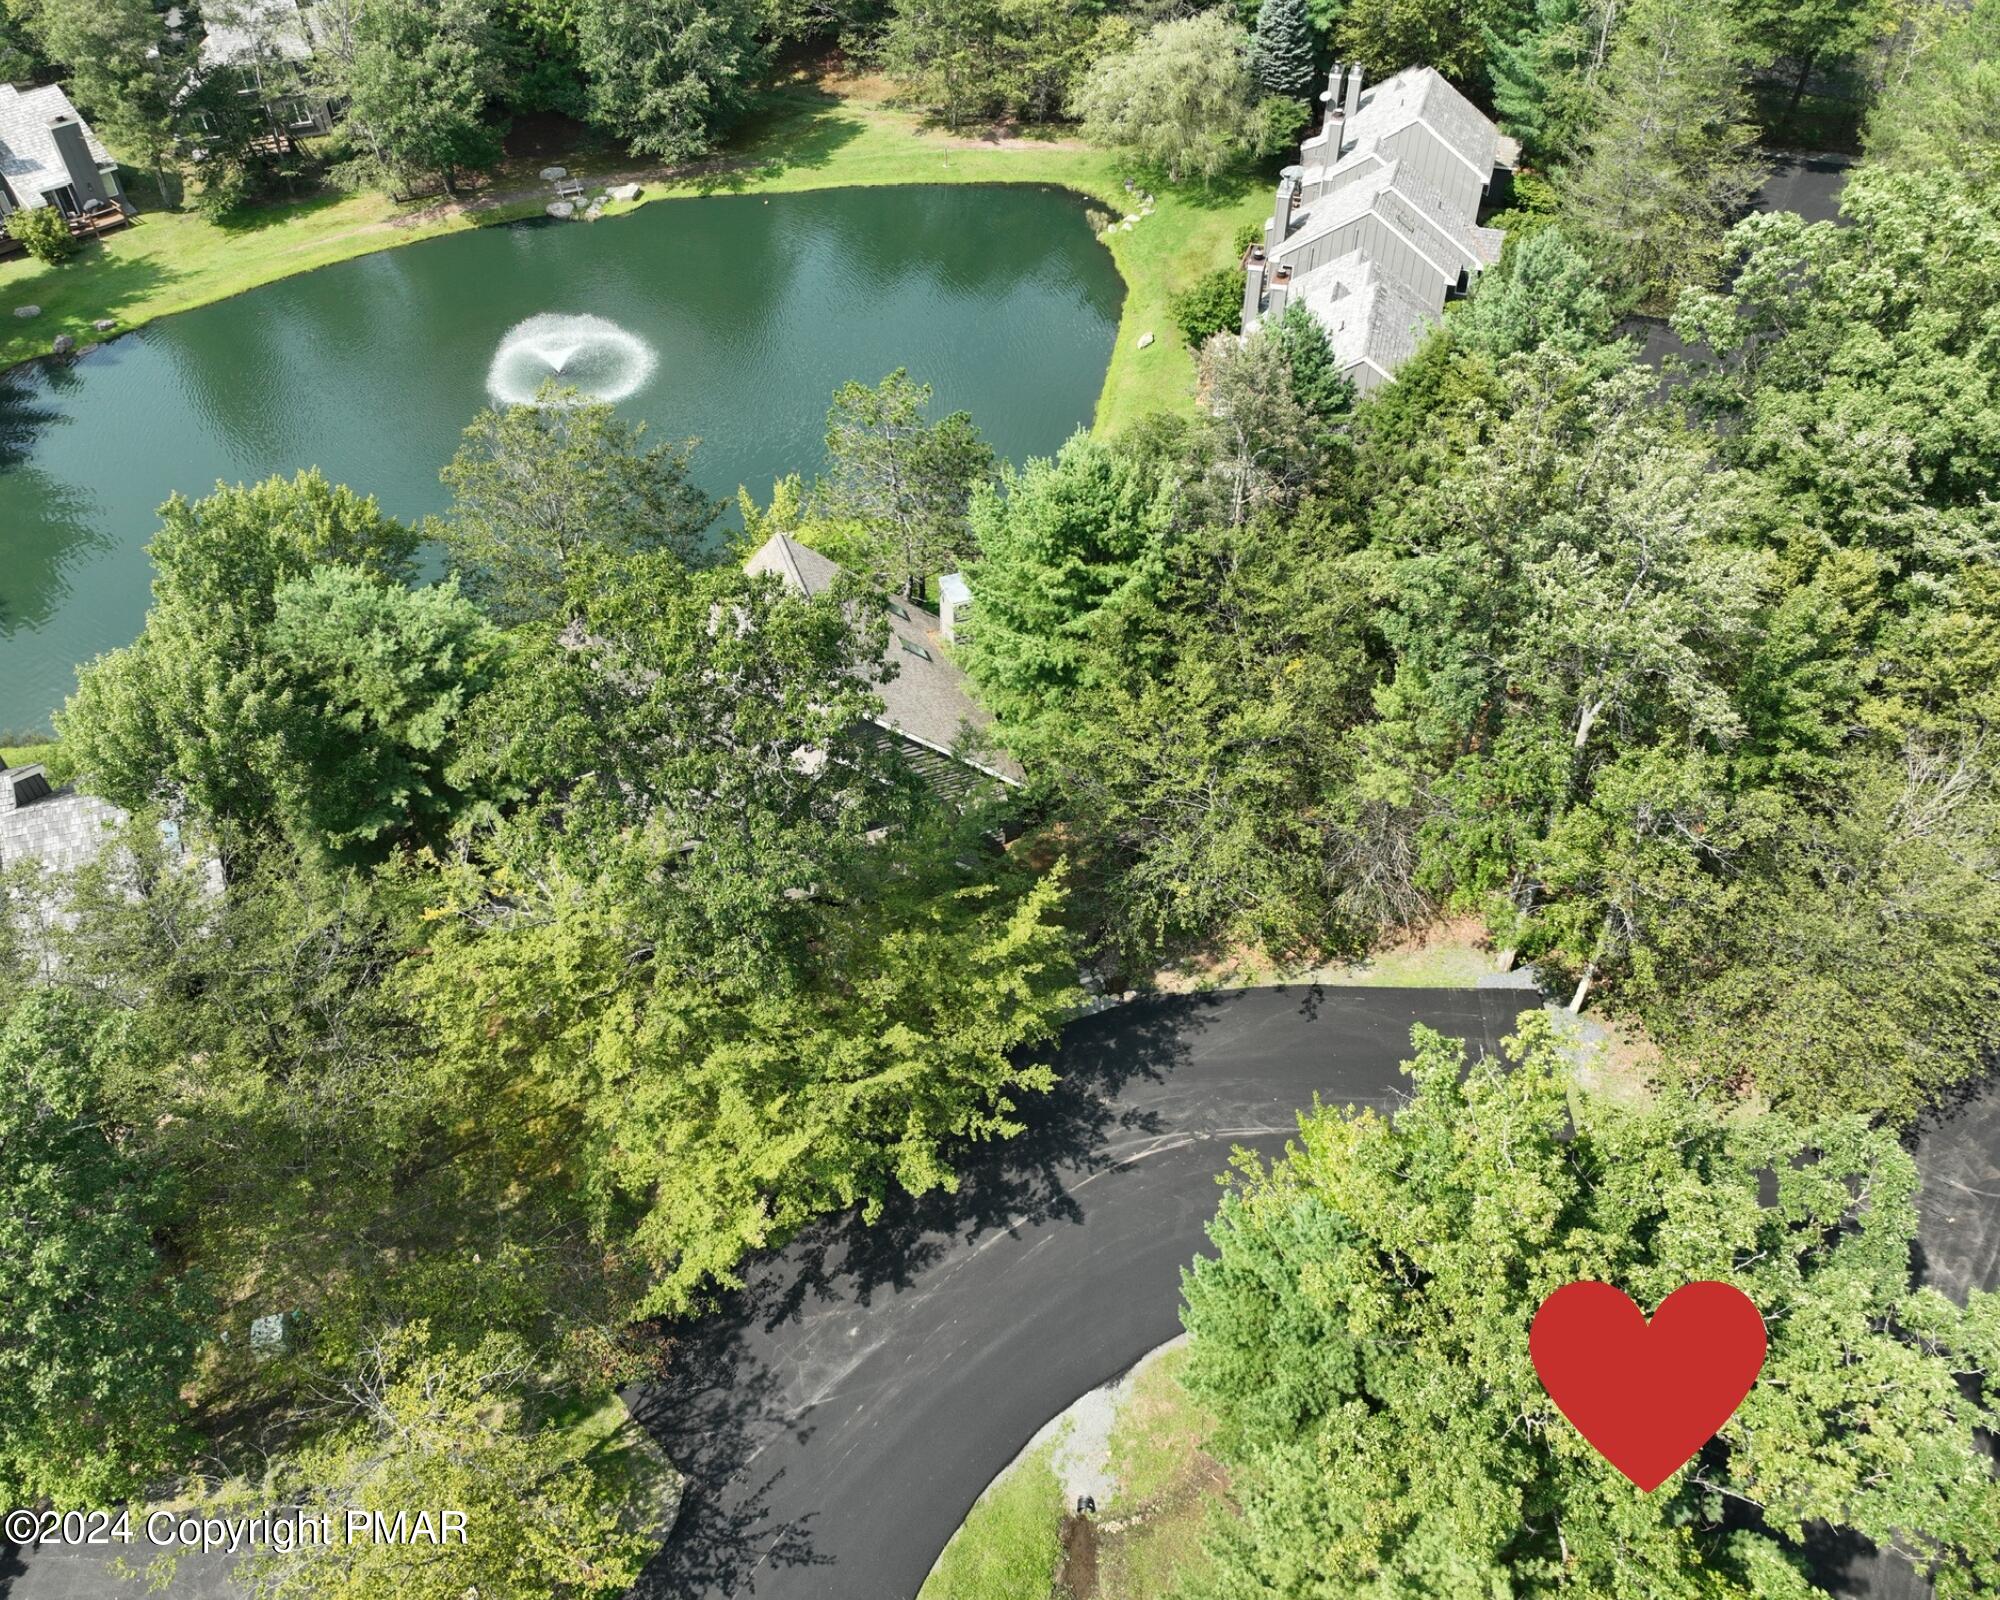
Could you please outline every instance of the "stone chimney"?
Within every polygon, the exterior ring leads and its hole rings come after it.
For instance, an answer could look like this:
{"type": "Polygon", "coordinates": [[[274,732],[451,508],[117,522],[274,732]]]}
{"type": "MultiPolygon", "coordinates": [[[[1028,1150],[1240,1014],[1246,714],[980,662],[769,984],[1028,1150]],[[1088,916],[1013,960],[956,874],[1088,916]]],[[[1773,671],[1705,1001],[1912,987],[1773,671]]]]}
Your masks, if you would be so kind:
{"type": "Polygon", "coordinates": [[[1267,258],[1263,247],[1252,245],[1246,255],[1245,264],[1246,277],[1241,326],[1245,333],[1252,331],[1256,325],[1261,311],[1267,258]]]}
{"type": "Polygon", "coordinates": [[[1358,63],[1352,63],[1349,68],[1343,111],[1345,120],[1350,121],[1358,114],[1363,85],[1363,67],[1358,63]]]}
{"type": "Polygon", "coordinates": [[[49,126],[52,139],[75,194],[80,209],[110,203],[110,197],[94,156],[90,152],[82,123],[72,114],[65,113],[53,119],[49,126]]]}
{"type": "Polygon", "coordinates": [[[969,615],[972,603],[972,595],[968,581],[962,571],[943,575],[939,580],[940,632],[947,642],[956,642],[962,625],[969,615]]]}

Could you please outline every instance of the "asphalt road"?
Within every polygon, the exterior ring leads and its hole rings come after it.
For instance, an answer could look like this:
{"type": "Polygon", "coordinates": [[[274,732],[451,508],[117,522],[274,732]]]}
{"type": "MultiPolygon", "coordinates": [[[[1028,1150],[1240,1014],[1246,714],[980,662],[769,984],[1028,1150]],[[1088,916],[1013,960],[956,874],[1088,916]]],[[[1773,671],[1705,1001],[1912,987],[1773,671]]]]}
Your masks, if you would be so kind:
{"type": "MultiPolygon", "coordinates": [[[[872,1229],[840,1218],[752,1268],[746,1288],[681,1340],[672,1381],[636,1401],[641,1417],[690,1475],[691,1489],[676,1530],[636,1593],[644,1600],[908,1600],[980,1491],[1044,1422],[1178,1332],[1180,1271],[1201,1250],[1231,1145],[1276,1152],[1315,1093],[1333,1104],[1393,1105],[1406,1081],[1396,1072],[1418,1020],[1490,1051],[1534,996],[1523,991],[1291,989],[1134,1003],[1073,1025],[1064,1038],[1061,1088],[1029,1116],[1030,1131],[972,1164],[958,1194],[899,1206],[872,1229]]],[[[1971,1286],[2000,1287],[2000,1080],[1993,1081],[1923,1129],[1919,1275],[1959,1299],[1971,1286]]],[[[0,1548],[0,1598],[15,1600],[96,1600],[119,1593],[98,1564],[0,1548]]],[[[1926,1600],[1921,1577],[1862,1546],[1830,1543],[1811,1551],[1822,1583],[1857,1600],[1926,1600]]],[[[208,1567],[172,1586],[174,1600],[225,1594],[220,1571],[208,1567]]]]}
{"type": "Polygon", "coordinates": [[[1397,1069],[1418,1020],[1492,1050],[1535,994],[1518,990],[1292,989],[1133,1003],[1072,1026],[1062,1054],[1063,1084],[1023,1138],[993,1150],[966,1176],[959,1195],[906,1206],[871,1230],[847,1221],[820,1229],[753,1271],[745,1290],[676,1354],[677,1380],[645,1401],[640,1415],[692,1480],[676,1533],[638,1591],[649,1600],[895,1600],[912,1595],[978,1494],[1048,1419],[1177,1333],[1180,1271],[1204,1245],[1232,1143],[1276,1152],[1316,1093],[1330,1102],[1389,1106],[1404,1083],[1397,1069]]]}

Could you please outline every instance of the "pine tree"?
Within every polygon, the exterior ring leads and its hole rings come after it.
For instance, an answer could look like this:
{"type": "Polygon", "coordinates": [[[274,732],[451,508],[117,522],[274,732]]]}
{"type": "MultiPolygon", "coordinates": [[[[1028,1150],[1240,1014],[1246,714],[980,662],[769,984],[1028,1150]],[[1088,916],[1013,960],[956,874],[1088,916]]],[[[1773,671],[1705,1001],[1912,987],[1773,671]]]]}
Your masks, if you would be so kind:
{"type": "Polygon", "coordinates": [[[1518,140],[1529,163],[1543,172],[1562,165],[1575,154],[1589,128],[1596,83],[1607,54],[1616,6],[1609,0],[1537,0],[1529,17],[1511,31],[1491,30],[1487,40],[1487,70],[1492,102],[1504,131],[1518,140]]]}
{"type": "Polygon", "coordinates": [[[1257,16],[1252,47],[1252,66],[1259,86],[1266,94],[1300,100],[1309,94],[1317,80],[1312,29],[1306,0],[1262,0],[1257,16]]]}
{"type": "Polygon", "coordinates": [[[1603,82],[1603,105],[1588,152],[1567,176],[1561,195],[1565,215],[1602,263],[1613,286],[1643,304],[1666,306],[1681,288],[1700,283],[1711,271],[1727,227],[1761,176],[1742,72],[1744,50],[1727,12],[1692,0],[1637,0],[1620,26],[1603,82]]]}

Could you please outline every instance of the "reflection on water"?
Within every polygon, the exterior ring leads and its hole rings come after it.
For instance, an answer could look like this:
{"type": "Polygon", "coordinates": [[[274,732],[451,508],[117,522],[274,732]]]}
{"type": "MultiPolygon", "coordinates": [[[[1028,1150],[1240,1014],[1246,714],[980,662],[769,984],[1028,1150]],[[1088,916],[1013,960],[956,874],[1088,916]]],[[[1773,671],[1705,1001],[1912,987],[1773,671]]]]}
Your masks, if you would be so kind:
{"type": "Polygon", "coordinates": [[[510,327],[547,312],[608,318],[658,354],[657,371],[621,408],[664,438],[700,437],[695,474],[711,493],[766,492],[774,478],[819,464],[830,391],[851,377],[872,381],[898,365],[934,386],[943,409],[968,409],[1004,457],[1050,452],[1090,416],[1111,348],[1123,288],[1073,196],[1032,186],[862,189],[673,202],[600,224],[527,225],[460,235],[345,264],[167,320],[81,359],[0,377],[0,730],[41,727],[72,685],[74,664],[130,640],[142,621],[150,579],[143,551],[167,495],[316,466],[411,518],[440,508],[438,470],[481,405],[492,356],[510,327]]]}

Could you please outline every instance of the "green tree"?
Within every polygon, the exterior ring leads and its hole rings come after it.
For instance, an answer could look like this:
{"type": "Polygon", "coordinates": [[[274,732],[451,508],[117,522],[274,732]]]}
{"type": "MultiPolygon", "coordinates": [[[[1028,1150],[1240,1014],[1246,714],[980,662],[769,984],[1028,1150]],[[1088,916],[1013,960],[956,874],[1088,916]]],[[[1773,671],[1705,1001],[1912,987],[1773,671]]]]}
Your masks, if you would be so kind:
{"type": "Polygon", "coordinates": [[[1543,1017],[1531,1017],[1504,1055],[1465,1067],[1461,1046],[1417,1029],[1413,1096],[1393,1114],[1317,1108],[1300,1119],[1300,1140],[1268,1170],[1246,1157],[1210,1231],[1217,1252],[1184,1274],[1190,1389],[1218,1414],[1220,1448],[1242,1516],[1218,1522],[1210,1593],[1540,1595],[1807,1597],[1816,1594],[1789,1551],[1819,1521],[1901,1550],[1946,1593],[1972,1594],[2000,1579],[2000,1492],[1977,1437],[1995,1421],[2000,1296],[1975,1292],[1964,1306],[1910,1283],[1917,1172],[1893,1134],[1850,1120],[1734,1119],[1672,1096],[1643,1112],[1573,1098],[1568,1057],[1543,1017]],[[1528,1327],[1543,1297],[1577,1277],[1614,1283],[1648,1311],[1686,1281],[1711,1278],[1738,1286],[1764,1313],[1770,1352],[1758,1382],[1712,1444],[1652,1495],[1638,1495],[1554,1409],[1529,1362],[1528,1327]]]}
{"type": "Polygon", "coordinates": [[[1504,131],[1519,141],[1528,162],[1545,171],[1563,166],[1580,151],[1590,132],[1599,86],[1620,7],[1612,0],[1538,0],[1512,32],[1489,26],[1486,47],[1488,80],[1495,113],[1504,131]]]}
{"type": "Polygon", "coordinates": [[[51,66],[33,36],[10,7],[0,4],[0,82],[19,83],[38,80],[51,66]]]}
{"type": "Polygon", "coordinates": [[[1215,334],[1238,332],[1245,295],[1244,274],[1238,268],[1222,267],[1207,272],[1186,287],[1171,294],[1168,300],[1168,315],[1193,349],[1198,350],[1215,334]]]}
{"type": "Polygon", "coordinates": [[[1364,596],[1340,567],[1319,558],[1326,532],[1311,519],[1262,515],[1236,527],[1194,529],[1166,540],[1088,624],[1088,652],[1063,675],[1075,684],[1034,730],[1035,773],[1063,796],[1065,831],[1077,855],[1081,909],[1111,948],[1139,971],[1167,956],[1242,942],[1290,959],[1351,947],[1381,906],[1372,893],[1377,874],[1353,796],[1354,752],[1344,734],[1366,716],[1369,675],[1361,648],[1364,596]]]}
{"type": "Polygon", "coordinates": [[[1563,214],[1600,260],[1615,291],[1650,305],[1666,304],[1681,287],[1702,283],[1714,273],[1723,233],[1761,177],[1742,79],[1743,47],[1727,12],[1688,0],[1636,0],[1620,24],[1603,82],[1603,102],[1585,155],[1563,175],[1559,188],[1563,214]]]}
{"type": "Polygon", "coordinates": [[[1365,63],[1373,76],[1382,78],[1411,65],[1428,65],[1459,83],[1476,82],[1483,76],[1486,24],[1506,18],[1513,7],[1488,0],[1352,0],[1342,8],[1333,33],[1340,57],[1365,63]]]}
{"type": "Polygon", "coordinates": [[[567,573],[585,549],[621,552],[663,549],[693,563],[721,509],[688,480],[694,441],[648,445],[645,424],[626,424],[609,405],[580,403],[574,394],[549,388],[537,404],[482,411],[441,477],[454,496],[449,511],[425,530],[442,544],[466,591],[506,624],[547,616],[560,607],[567,573]]]}
{"type": "Polygon", "coordinates": [[[349,52],[330,57],[333,91],[347,102],[347,122],[365,141],[379,170],[379,180],[399,185],[434,177],[451,196],[462,171],[490,166],[502,153],[499,132],[488,120],[489,108],[500,86],[502,62],[487,0],[364,0],[355,13],[349,52]]]}
{"type": "Polygon", "coordinates": [[[1292,507],[1306,491],[1324,486],[1333,466],[1333,441],[1325,425],[1327,418],[1308,408],[1311,388],[1296,382],[1287,343],[1301,340],[1297,323],[1289,333],[1269,323],[1244,340],[1219,334],[1202,347],[1198,361],[1199,381],[1213,447],[1213,473],[1220,487],[1222,513],[1238,526],[1259,506],[1292,507]]]}
{"type": "Polygon", "coordinates": [[[49,265],[57,265],[70,259],[79,248],[64,214],[52,204],[14,210],[6,220],[6,233],[26,248],[35,259],[49,265]]]}
{"type": "Polygon", "coordinates": [[[1318,81],[1316,49],[1306,0],[1261,0],[1252,36],[1251,65],[1258,87],[1267,95],[1296,99],[1308,98],[1318,81]]]}
{"type": "Polygon", "coordinates": [[[1976,0],[1963,13],[1953,8],[1950,21],[1922,46],[1904,73],[1887,83],[1867,119],[1864,142],[1870,164],[1905,171],[1958,172],[1972,185],[1988,195],[2000,181],[2000,0],[1976,0]]]}
{"type": "Polygon", "coordinates": [[[494,15],[508,72],[507,103],[522,111],[544,110],[581,118],[586,108],[580,53],[580,0],[500,0],[494,15]]]}
{"type": "Polygon", "coordinates": [[[870,540],[876,566],[907,595],[920,594],[928,577],[958,568],[972,550],[966,515],[975,488],[992,477],[995,457],[965,411],[929,421],[931,387],[914,383],[900,367],[872,388],[852,381],[836,389],[827,420],[828,474],[813,492],[816,514],[857,524],[870,540]]]}
{"type": "Polygon", "coordinates": [[[751,0],[579,0],[578,31],[590,119],[625,140],[634,152],[668,162],[685,161],[705,153],[746,108],[750,90],[768,61],[768,47],[759,34],[765,11],[751,0]]]}
{"type": "Polygon", "coordinates": [[[1836,1110],[1907,1123],[1954,1087],[1982,1076],[2000,1039],[2000,1014],[1989,999],[2000,958],[2000,822],[1991,754],[1975,734],[1950,741],[1915,739],[1902,752],[1852,761],[1828,784],[1831,806],[1789,810],[1748,874],[1750,889],[1710,887],[1711,914],[1655,939],[1655,976],[1637,995],[1652,1030],[1669,1047],[1679,1073],[1710,1087],[1748,1088],[1786,1108],[1836,1110]]]}
{"type": "Polygon", "coordinates": [[[237,830],[286,833],[302,846],[377,853],[395,842],[437,837],[469,795],[450,779],[460,718],[489,681],[496,641],[476,610],[450,590],[405,590],[415,545],[412,531],[382,516],[375,504],[304,473],[296,479],[218,490],[204,501],[170,500],[154,543],[154,601],[140,639],[88,666],[57,720],[74,767],[95,791],[129,809],[183,803],[222,828],[225,861],[239,842],[237,830]]]}
{"type": "Polygon", "coordinates": [[[980,557],[969,573],[976,609],[959,652],[983,702],[993,709],[1015,739],[1026,739],[1041,717],[1062,712],[1092,661],[1090,634],[1100,611],[1128,583],[1171,521],[1172,495],[1158,474],[1128,452],[1081,432],[1070,439],[1054,459],[1035,458],[975,494],[970,518],[980,557]]]}
{"type": "Polygon", "coordinates": [[[1171,184],[1196,179],[1205,184],[1272,146],[1272,122],[1260,103],[1250,63],[1250,36],[1218,10],[1160,23],[1148,29],[1130,49],[1100,59],[1074,93],[1070,111],[1081,120],[1083,136],[1093,144],[1130,153],[1131,157],[1163,171],[1171,184]]]}
{"type": "Polygon", "coordinates": [[[450,1075],[481,1082],[498,1069],[570,1151],[608,1242],[636,1252],[653,1276],[640,1312],[679,1310],[753,1250],[817,1213],[862,1201],[877,1208],[893,1183],[916,1193],[952,1181],[945,1153],[954,1141],[1008,1132],[1013,1095],[1046,1085],[1048,1071],[1017,1052],[1046,1036],[1074,993],[1057,882],[979,863],[978,816],[963,823],[912,777],[871,725],[884,641],[880,595],[861,587],[809,598],[732,568],[692,573],[658,552],[575,574],[577,627],[537,629],[515,676],[516,698],[493,707],[495,759],[543,804],[521,807],[468,864],[433,889],[426,954],[401,981],[450,1075]]]}
{"type": "Polygon", "coordinates": [[[1555,227],[1538,229],[1509,246],[1500,265],[1481,274],[1470,298],[1459,306],[1451,321],[1451,339],[1456,346],[1477,351],[1494,360],[1547,347],[1579,358],[1603,347],[1611,339],[1616,319],[1591,262],[1555,227]]]}
{"type": "Polygon", "coordinates": [[[498,677],[499,634],[452,585],[414,590],[381,582],[359,568],[324,566],[276,591],[272,623],[261,644],[268,655],[271,711],[266,754],[279,813],[338,853],[372,854],[385,839],[441,845],[449,827],[477,797],[455,780],[470,708],[498,677]]]}
{"type": "Polygon", "coordinates": [[[163,208],[174,204],[169,179],[176,165],[175,148],[184,83],[176,74],[163,11],[148,0],[33,0],[15,9],[50,60],[61,64],[70,93],[104,137],[153,174],[163,208]]]}
{"type": "Polygon", "coordinates": [[[337,1402],[352,1419],[287,1465],[284,1476],[301,1487],[304,1514],[330,1514],[338,1525],[349,1509],[386,1515],[461,1512],[464,1543],[433,1547],[420,1539],[358,1538],[306,1543],[287,1553],[260,1553],[250,1566],[253,1592],[264,1600],[459,1600],[470,1591],[487,1600],[611,1600],[627,1591],[656,1547],[650,1519],[657,1513],[623,1452],[592,1450],[592,1441],[570,1430],[536,1424],[530,1411],[538,1376],[533,1354],[516,1339],[493,1334],[471,1348],[450,1348],[420,1319],[376,1336],[337,1402]]]}
{"type": "Polygon", "coordinates": [[[1603,962],[1598,931],[1615,909],[1595,898],[1551,902],[1529,862],[1541,840],[1623,754],[1662,742],[1717,753],[1735,746],[1745,731],[1729,688],[1751,639],[1768,568],[1729,537],[1751,513],[1747,485],[1717,470],[1709,451],[1644,402],[1654,378],[1628,366],[1607,372],[1546,348],[1507,372],[1499,414],[1487,413],[1479,448],[1407,499],[1375,529],[1388,603],[1379,620],[1397,661],[1394,677],[1376,695],[1381,721],[1370,742],[1377,782],[1394,791],[1410,783],[1427,796],[1426,870],[1435,885],[1468,894],[1503,888],[1530,948],[1538,918],[1551,954],[1568,951],[1569,970],[1591,978],[1603,962]]]}
{"type": "Polygon", "coordinates": [[[1748,51],[1767,63],[1788,62],[1796,68],[1782,119],[1787,123],[1796,111],[1815,65],[1847,60],[1881,41],[1894,27],[1891,12],[1893,0],[1806,0],[1805,4],[1783,3],[1779,0],[1733,0],[1748,51]]]}
{"type": "Polygon", "coordinates": [[[171,1206],[172,1177],[128,1148],[129,1131],[107,1110],[104,1079],[117,1037],[96,1038],[89,1010],[52,992],[15,992],[0,1015],[0,1346],[0,1492],[21,1505],[46,1495],[62,1505],[116,1502],[141,1491],[150,1477],[172,1464],[187,1441],[180,1389],[192,1376],[204,1305],[197,1279],[170,1268],[157,1233],[171,1206]]]}
{"type": "Polygon", "coordinates": [[[1096,54],[1102,7],[1095,3],[1073,4],[1058,0],[894,0],[878,48],[882,68],[913,98],[953,125],[1005,112],[1043,122],[1061,114],[1074,82],[1096,54]]]}

